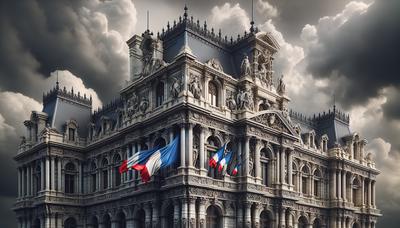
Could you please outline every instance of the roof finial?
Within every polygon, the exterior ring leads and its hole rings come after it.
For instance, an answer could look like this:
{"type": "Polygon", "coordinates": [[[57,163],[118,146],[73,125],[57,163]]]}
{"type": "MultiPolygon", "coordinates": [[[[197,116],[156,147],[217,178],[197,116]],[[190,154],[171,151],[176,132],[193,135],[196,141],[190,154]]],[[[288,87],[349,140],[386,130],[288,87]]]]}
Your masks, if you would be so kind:
{"type": "Polygon", "coordinates": [[[56,90],[60,89],[59,88],[59,81],[58,74],[58,70],[56,70],[57,74],[56,72],[56,90]]]}
{"type": "Polygon", "coordinates": [[[333,113],[335,113],[336,109],[336,104],[335,93],[333,93],[333,113]]]}
{"type": "Polygon", "coordinates": [[[251,13],[252,11],[252,21],[249,23],[251,24],[250,31],[252,33],[255,31],[254,26],[254,0],[252,0],[251,13]]]}
{"type": "Polygon", "coordinates": [[[147,10],[147,31],[149,31],[149,10],[147,10]]]}
{"type": "Polygon", "coordinates": [[[188,16],[188,12],[187,14],[188,9],[187,5],[185,2],[184,13],[184,19],[186,20],[188,16]]]}

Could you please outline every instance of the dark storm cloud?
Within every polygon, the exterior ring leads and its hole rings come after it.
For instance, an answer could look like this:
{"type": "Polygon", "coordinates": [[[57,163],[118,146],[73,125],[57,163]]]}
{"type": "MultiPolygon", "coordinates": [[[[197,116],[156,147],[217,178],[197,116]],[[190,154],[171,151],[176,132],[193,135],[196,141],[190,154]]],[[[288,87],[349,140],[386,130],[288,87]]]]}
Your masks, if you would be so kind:
{"type": "Polygon", "coordinates": [[[336,90],[337,98],[345,107],[349,107],[355,104],[363,104],[370,98],[375,97],[380,93],[381,89],[390,86],[398,86],[400,82],[398,70],[400,55],[400,28],[399,24],[400,18],[400,1],[390,0],[375,1],[377,2],[370,6],[367,12],[354,17],[346,23],[334,33],[322,36],[319,36],[319,44],[310,50],[307,59],[308,65],[308,69],[314,76],[324,78],[329,77],[332,79],[337,78],[341,78],[341,83],[337,83],[336,90]]]}
{"type": "Polygon", "coordinates": [[[120,55],[114,46],[118,38],[104,33],[104,17],[83,7],[89,7],[90,1],[47,1],[37,0],[35,1],[9,1],[3,4],[1,11],[1,24],[2,35],[0,39],[0,45],[2,52],[0,59],[0,90],[21,92],[39,100],[43,91],[36,91],[40,86],[40,79],[48,77],[51,72],[57,69],[65,69],[82,78],[85,84],[97,91],[101,91],[100,97],[105,100],[112,98],[120,88],[123,81],[128,78],[128,72],[127,59],[124,55],[120,55]]]}

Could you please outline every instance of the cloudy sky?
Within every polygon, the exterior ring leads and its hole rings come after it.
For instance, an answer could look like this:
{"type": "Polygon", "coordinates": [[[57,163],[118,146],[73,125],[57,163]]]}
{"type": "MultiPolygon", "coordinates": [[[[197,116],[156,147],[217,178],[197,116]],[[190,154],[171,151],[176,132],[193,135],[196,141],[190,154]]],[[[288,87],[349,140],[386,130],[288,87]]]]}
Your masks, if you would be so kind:
{"type": "MultiPolygon", "coordinates": [[[[254,0],[256,25],[259,29],[273,33],[281,47],[274,64],[276,75],[284,74],[291,100],[291,108],[309,115],[330,108],[335,94],[337,105],[350,114],[352,130],[359,132],[370,142],[367,149],[375,155],[377,166],[383,173],[378,177],[377,194],[378,205],[385,216],[378,221],[378,227],[397,227],[400,222],[400,148],[400,75],[397,67],[400,60],[400,0],[338,0],[332,1],[310,0],[295,1],[291,0],[254,0]]],[[[168,18],[171,22],[183,13],[184,0],[113,0],[109,1],[87,0],[50,1],[42,0],[18,1],[7,0],[0,3],[0,165],[0,227],[16,227],[13,214],[10,210],[16,194],[16,169],[12,160],[21,136],[24,132],[22,121],[29,118],[31,110],[41,110],[42,94],[54,85],[57,70],[61,85],[93,96],[96,107],[112,99],[128,78],[128,55],[125,41],[136,33],[141,34],[146,27],[146,11],[150,10],[150,28],[154,31],[160,31],[168,18]]],[[[221,28],[223,33],[236,36],[236,32],[248,29],[251,15],[251,0],[209,0],[203,1],[187,0],[190,14],[216,29],[221,28]]]]}

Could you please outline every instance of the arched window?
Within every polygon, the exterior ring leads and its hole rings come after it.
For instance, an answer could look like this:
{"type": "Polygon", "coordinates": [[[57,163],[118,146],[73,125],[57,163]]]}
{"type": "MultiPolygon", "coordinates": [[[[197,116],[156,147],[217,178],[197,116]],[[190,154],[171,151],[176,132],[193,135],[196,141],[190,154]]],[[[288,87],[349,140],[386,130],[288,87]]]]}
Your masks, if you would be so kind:
{"type": "MultiPolygon", "coordinates": [[[[219,142],[218,138],[214,136],[210,136],[207,140],[207,144],[206,147],[208,156],[207,157],[208,160],[206,161],[209,161],[218,149],[219,148],[221,147],[221,143],[219,142]]],[[[206,166],[208,167],[208,176],[217,179],[222,179],[223,176],[222,175],[218,170],[218,168],[211,168],[210,166],[206,166]]]]}
{"type": "Polygon", "coordinates": [[[76,170],[75,165],[71,162],[70,162],[66,164],[65,169],[64,185],[65,189],[65,193],[71,194],[75,193],[75,182],[76,170]]]}
{"type": "Polygon", "coordinates": [[[297,165],[294,163],[292,163],[292,182],[294,183],[292,183],[294,187],[294,191],[299,191],[298,180],[299,170],[298,172],[297,165]]]}
{"type": "Polygon", "coordinates": [[[307,219],[303,216],[301,216],[298,221],[298,228],[306,228],[308,227],[308,223],[307,219]]]}
{"type": "Polygon", "coordinates": [[[124,213],[123,212],[119,212],[117,216],[118,222],[118,226],[119,224],[118,228],[126,228],[126,217],[124,213]]]}
{"type": "Polygon", "coordinates": [[[221,217],[222,217],[217,207],[212,205],[211,206],[207,208],[206,213],[206,228],[220,228],[221,226],[221,217]]]}
{"type": "Polygon", "coordinates": [[[163,104],[164,100],[164,84],[163,82],[159,82],[156,88],[156,107],[161,106],[163,104]]]}
{"type": "Polygon", "coordinates": [[[357,179],[359,178],[355,178],[353,181],[352,186],[352,201],[355,207],[356,206],[360,206],[361,198],[361,182],[357,179]]]}
{"type": "Polygon", "coordinates": [[[174,227],[175,223],[174,225],[174,205],[171,203],[166,209],[164,212],[165,213],[164,216],[166,227],[174,227]]]}
{"type": "Polygon", "coordinates": [[[316,218],[315,220],[314,218],[313,226],[311,227],[316,228],[321,228],[321,223],[320,219],[316,218]]]}
{"type": "Polygon", "coordinates": [[[135,226],[133,227],[141,228],[145,228],[145,221],[146,215],[144,210],[142,209],[141,209],[137,211],[134,217],[134,222],[135,226]]]}
{"type": "Polygon", "coordinates": [[[103,189],[107,189],[109,184],[108,179],[108,161],[105,157],[102,162],[102,185],[103,189]]]}
{"type": "Polygon", "coordinates": [[[95,192],[97,188],[97,175],[96,170],[97,172],[97,167],[95,163],[96,162],[92,162],[90,168],[90,177],[91,181],[90,179],[91,187],[90,192],[95,192]]]}
{"type": "Polygon", "coordinates": [[[99,226],[98,220],[96,216],[93,216],[91,220],[90,221],[91,225],[90,223],[91,226],[90,227],[94,228],[98,228],[99,226]]]}
{"type": "Polygon", "coordinates": [[[77,227],[77,223],[75,219],[71,217],[69,218],[66,220],[65,220],[64,224],[64,228],[75,228],[77,227]]]}
{"type": "Polygon", "coordinates": [[[314,172],[314,193],[313,193],[315,197],[321,197],[321,173],[317,168],[314,172]]]}
{"type": "Polygon", "coordinates": [[[121,173],[119,172],[119,168],[121,164],[121,158],[119,154],[116,154],[114,158],[114,176],[115,178],[114,182],[116,187],[120,186],[121,184],[121,173]]]}
{"type": "Polygon", "coordinates": [[[219,96],[218,92],[218,88],[216,84],[214,82],[210,81],[208,85],[208,91],[209,101],[212,106],[219,106],[218,101],[219,96]]]}
{"type": "Polygon", "coordinates": [[[270,215],[271,214],[267,212],[269,211],[265,211],[265,210],[261,212],[260,217],[260,228],[272,228],[272,219],[270,215]]]}
{"type": "Polygon", "coordinates": [[[307,166],[303,166],[302,170],[301,179],[302,188],[302,192],[304,195],[308,194],[308,184],[309,174],[309,170],[307,166]]]}
{"type": "Polygon", "coordinates": [[[261,155],[261,171],[262,183],[266,186],[270,187],[272,184],[272,169],[273,171],[272,164],[272,159],[271,154],[272,154],[268,149],[264,148],[260,151],[261,155]]]}

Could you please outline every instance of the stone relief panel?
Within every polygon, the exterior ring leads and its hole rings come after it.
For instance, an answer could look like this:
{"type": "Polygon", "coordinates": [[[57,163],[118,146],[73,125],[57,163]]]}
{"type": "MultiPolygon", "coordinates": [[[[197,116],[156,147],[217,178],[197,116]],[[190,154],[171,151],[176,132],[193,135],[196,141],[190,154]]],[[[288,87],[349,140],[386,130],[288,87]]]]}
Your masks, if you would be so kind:
{"type": "Polygon", "coordinates": [[[193,95],[196,99],[200,99],[202,95],[202,86],[200,80],[200,76],[194,74],[190,74],[189,89],[189,90],[193,95]]]}

